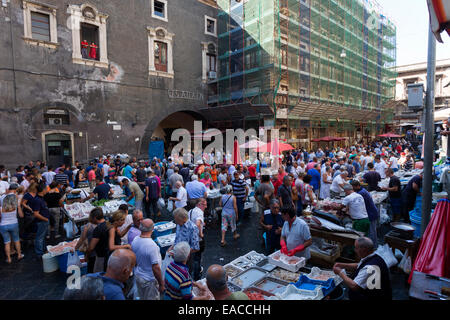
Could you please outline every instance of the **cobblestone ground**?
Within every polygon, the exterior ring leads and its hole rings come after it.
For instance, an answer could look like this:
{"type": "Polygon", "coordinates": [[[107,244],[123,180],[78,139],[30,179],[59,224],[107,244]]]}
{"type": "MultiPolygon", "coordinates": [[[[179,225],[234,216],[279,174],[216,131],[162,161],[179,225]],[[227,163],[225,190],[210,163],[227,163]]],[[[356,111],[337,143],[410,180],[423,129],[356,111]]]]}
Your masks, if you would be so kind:
{"type": "MultiPolygon", "coordinates": [[[[0,269],[0,299],[4,300],[6,299],[21,300],[27,299],[40,300],[60,300],[64,291],[67,276],[59,271],[51,273],[43,273],[42,262],[35,261],[32,257],[33,249],[32,245],[24,248],[25,257],[22,261],[18,262],[13,257],[13,263],[9,265],[5,261],[3,248],[0,248],[1,252],[0,269]]],[[[223,265],[252,250],[259,252],[264,253],[264,248],[256,214],[252,213],[248,218],[243,218],[238,225],[238,231],[242,237],[234,241],[230,230],[226,236],[227,245],[224,247],[220,247],[220,225],[213,221],[208,223],[205,235],[206,248],[203,254],[202,264],[205,272],[210,265],[217,263],[223,265]]],[[[399,300],[408,299],[408,290],[406,286],[407,275],[396,272],[391,273],[394,299],[399,300]]],[[[171,214],[164,211],[159,221],[171,220],[171,214]]]]}

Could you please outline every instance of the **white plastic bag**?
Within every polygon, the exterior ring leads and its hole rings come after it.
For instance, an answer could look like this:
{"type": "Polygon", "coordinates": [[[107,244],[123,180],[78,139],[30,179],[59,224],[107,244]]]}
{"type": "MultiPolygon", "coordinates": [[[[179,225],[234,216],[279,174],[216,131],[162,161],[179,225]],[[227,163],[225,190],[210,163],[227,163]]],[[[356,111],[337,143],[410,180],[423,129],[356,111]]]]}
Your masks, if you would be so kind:
{"type": "Polygon", "coordinates": [[[72,220],[68,220],[70,221],[64,224],[64,229],[66,233],[66,237],[70,239],[73,239],[78,232],[78,229],[75,223],[74,224],[72,220]]]}
{"type": "Polygon", "coordinates": [[[68,254],[67,265],[67,269],[72,265],[73,265],[77,266],[81,268],[82,266],[82,264],[78,255],[76,251],[74,253],[70,252],[68,254]]]}
{"type": "Polygon", "coordinates": [[[166,252],[165,258],[164,259],[161,264],[161,272],[163,281],[164,281],[165,275],[166,270],[170,263],[174,261],[172,256],[168,253],[170,252],[166,252]]]}
{"type": "Polygon", "coordinates": [[[160,210],[165,207],[165,202],[163,198],[159,198],[157,202],[158,209],[160,210]]]}
{"type": "Polygon", "coordinates": [[[408,250],[406,250],[405,254],[404,254],[402,259],[398,265],[399,268],[403,270],[406,274],[409,274],[411,271],[411,267],[412,261],[411,263],[411,258],[408,253],[408,250]]]}
{"type": "Polygon", "coordinates": [[[388,267],[389,268],[390,268],[398,264],[398,262],[393,253],[391,248],[390,248],[388,244],[386,244],[382,246],[381,245],[379,246],[375,253],[382,257],[388,267]]]}
{"type": "Polygon", "coordinates": [[[174,204],[173,201],[169,200],[168,202],[167,209],[169,212],[172,212],[174,208],[174,204]]]}

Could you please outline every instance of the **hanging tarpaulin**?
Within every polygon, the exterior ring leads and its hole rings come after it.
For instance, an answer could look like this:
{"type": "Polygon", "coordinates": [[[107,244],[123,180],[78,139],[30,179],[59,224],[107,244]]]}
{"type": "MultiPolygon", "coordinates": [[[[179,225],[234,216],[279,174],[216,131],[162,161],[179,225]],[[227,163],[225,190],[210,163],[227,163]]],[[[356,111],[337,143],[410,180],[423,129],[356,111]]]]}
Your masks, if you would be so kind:
{"type": "Polygon", "coordinates": [[[450,1],[446,0],[427,0],[428,8],[429,9],[430,23],[432,30],[436,37],[439,42],[443,43],[440,33],[445,30],[450,36],[450,1]]]}
{"type": "Polygon", "coordinates": [[[159,159],[163,159],[164,157],[164,143],[162,140],[159,140],[155,141],[151,141],[149,145],[149,152],[148,150],[149,155],[149,159],[151,160],[155,157],[159,159]]]}

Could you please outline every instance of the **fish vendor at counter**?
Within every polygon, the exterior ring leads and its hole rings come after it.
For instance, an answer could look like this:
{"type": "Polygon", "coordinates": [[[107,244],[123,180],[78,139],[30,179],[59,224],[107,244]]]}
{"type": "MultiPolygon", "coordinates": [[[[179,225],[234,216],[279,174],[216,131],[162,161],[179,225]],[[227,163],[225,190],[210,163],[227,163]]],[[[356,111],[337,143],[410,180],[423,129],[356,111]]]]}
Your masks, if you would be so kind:
{"type": "Polygon", "coordinates": [[[282,229],[280,242],[281,248],[281,253],[291,256],[304,257],[307,261],[310,257],[310,252],[308,247],[312,245],[312,240],[309,227],[305,221],[296,216],[296,212],[295,208],[291,207],[283,207],[282,210],[282,217],[285,221],[282,229]]]}

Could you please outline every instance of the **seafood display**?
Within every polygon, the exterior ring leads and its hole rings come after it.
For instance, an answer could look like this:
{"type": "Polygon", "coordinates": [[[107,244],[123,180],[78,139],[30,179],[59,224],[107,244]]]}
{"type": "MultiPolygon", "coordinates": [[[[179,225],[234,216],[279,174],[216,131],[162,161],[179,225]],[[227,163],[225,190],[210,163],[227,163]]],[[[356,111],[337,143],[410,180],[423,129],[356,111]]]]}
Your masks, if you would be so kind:
{"type": "Polygon", "coordinates": [[[119,206],[123,204],[127,204],[127,202],[123,200],[110,200],[112,201],[105,202],[103,206],[101,207],[104,213],[105,214],[109,214],[114,212],[118,210],[119,206]]]}
{"type": "Polygon", "coordinates": [[[302,267],[306,264],[306,262],[305,258],[301,257],[293,256],[290,257],[281,253],[282,252],[278,251],[269,256],[269,262],[274,265],[278,266],[289,271],[296,272],[302,267]]]}
{"type": "Polygon", "coordinates": [[[338,276],[332,271],[321,270],[321,269],[317,267],[313,267],[310,272],[307,276],[311,279],[325,281],[330,280],[328,279],[333,278],[336,286],[340,284],[342,282],[342,278],[338,276]]]}
{"type": "Polygon", "coordinates": [[[388,192],[379,192],[374,191],[370,192],[371,195],[373,200],[376,205],[379,204],[388,198],[388,192]]]}
{"type": "Polygon", "coordinates": [[[157,240],[157,241],[161,248],[162,247],[167,247],[173,245],[175,240],[176,235],[177,234],[173,233],[168,235],[158,237],[157,240]]]}
{"type": "Polygon", "coordinates": [[[252,251],[250,252],[244,256],[247,259],[253,264],[255,265],[260,262],[266,258],[267,257],[262,254],[260,254],[254,251],[252,251]]]}
{"type": "Polygon", "coordinates": [[[64,208],[71,218],[72,219],[76,221],[82,220],[84,219],[88,219],[90,212],[95,208],[91,203],[87,202],[75,202],[77,203],[70,204],[66,204],[65,203],[64,208]]]}
{"type": "Polygon", "coordinates": [[[175,229],[176,228],[176,224],[172,222],[168,222],[163,224],[157,225],[154,226],[154,229],[159,232],[163,232],[171,229],[175,229]]]}
{"type": "Polygon", "coordinates": [[[269,297],[274,296],[274,295],[268,292],[266,292],[260,289],[252,287],[245,289],[244,292],[249,298],[251,300],[267,300],[269,297]]]}
{"type": "Polygon", "coordinates": [[[250,261],[244,257],[241,257],[231,262],[231,264],[243,270],[245,270],[255,265],[250,261]]]}
{"type": "Polygon", "coordinates": [[[233,278],[235,277],[243,271],[243,270],[236,267],[230,264],[226,265],[225,264],[224,268],[228,277],[229,278],[233,278]]]}
{"type": "Polygon", "coordinates": [[[290,271],[284,270],[280,268],[277,268],[271,272],[270,275],[275,278],[280,279],[287,282],[297,282],[301,274],[300,272],[296,273],[290,271]]]}
{"type": "Polygon", "coordinates": [[[53,256],[57,256],[65,253],[71,251],[71,249],[74,249],[78,242],[79,238],[77,238],[70,242],[62,242],[54,246],[47,246],[47,249],[49,253],[53,256]]]}

